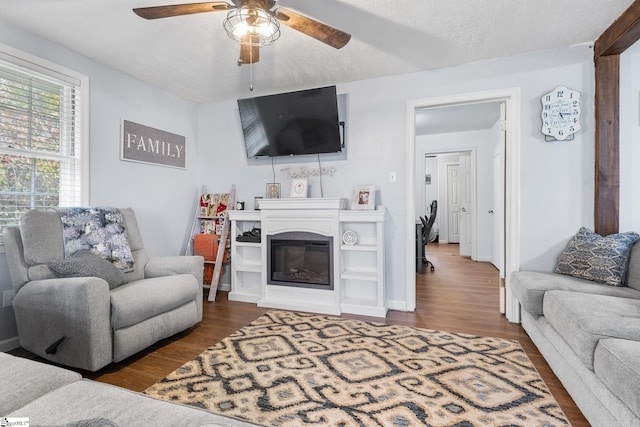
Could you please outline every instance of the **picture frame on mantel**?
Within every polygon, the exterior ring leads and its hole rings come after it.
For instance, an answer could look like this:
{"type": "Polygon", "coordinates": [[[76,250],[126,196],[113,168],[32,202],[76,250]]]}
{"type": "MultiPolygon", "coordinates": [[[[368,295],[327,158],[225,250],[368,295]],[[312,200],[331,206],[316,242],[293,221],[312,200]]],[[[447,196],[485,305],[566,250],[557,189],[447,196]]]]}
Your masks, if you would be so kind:
{"type": "Polygon", "coordinates": [[[307,198],[308,191],[308,187],[307,178],[298,178],[292,180],[290,195],[291,198],[307,198]]]}
{"type": "Polygon", "coordinates": [[[276,199],[280,198],[280,183],[267,183],[266,186],[266,198],[269,199],[276,199]]]}
{"type": "Polygon", "coordinates": [[[358,185],[353,187],[353,194],[351,206],[352,210],[375,210],[375,185],[358,185]]]}

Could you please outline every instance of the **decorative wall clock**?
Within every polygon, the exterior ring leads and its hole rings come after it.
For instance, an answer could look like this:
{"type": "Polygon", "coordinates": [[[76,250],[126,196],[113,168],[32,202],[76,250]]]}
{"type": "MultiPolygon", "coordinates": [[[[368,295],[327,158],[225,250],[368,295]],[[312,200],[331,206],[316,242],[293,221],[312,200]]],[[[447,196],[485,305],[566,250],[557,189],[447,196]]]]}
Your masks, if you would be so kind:
{"type": "Polygon", "coordinates": [[[580,102],[581,95],[580,91],[570,89],[564,86],[559,86],[541,97],[542,107],[541,115],[542,121],[542,126],[541,130],[547,141],[556,140],[572,140],[575,133],[581,129],[580,118],[581,111],[580,102]]]}

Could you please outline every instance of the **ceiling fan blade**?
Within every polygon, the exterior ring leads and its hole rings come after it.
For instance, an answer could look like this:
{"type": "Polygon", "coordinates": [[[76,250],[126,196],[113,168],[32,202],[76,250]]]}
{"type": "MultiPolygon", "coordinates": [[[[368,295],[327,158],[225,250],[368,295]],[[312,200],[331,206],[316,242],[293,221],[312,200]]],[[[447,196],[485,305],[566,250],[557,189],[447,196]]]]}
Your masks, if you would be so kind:
{"type": "Polygon", "coordinates": [[[284,8],[278,8],[275,13],[276,18],[282,23],[293,29],[303,33],[339,50],[349,42],[351,35],[305,16],[284,8]]]}
{"type": "Polygon", "coordinates": [[[243,38],[243,42],[240,48],[240,57],[238,63],[239,65],[250,64],[259,62],[260,56],[260,52],[258,44],[250,44],[249,38],[252,36],[246,35],[243,38]]]}
{"type": "Polygon", "coordinates": [[[154,7],[134,8],[133,11],[139,16],[146,19],[155,19],[192,14],[208,12],[212,12],[226,10],[232,7],[232,6],[224,2],[204,2],[200,3],[194,3],[159,6],[154,7]]]}

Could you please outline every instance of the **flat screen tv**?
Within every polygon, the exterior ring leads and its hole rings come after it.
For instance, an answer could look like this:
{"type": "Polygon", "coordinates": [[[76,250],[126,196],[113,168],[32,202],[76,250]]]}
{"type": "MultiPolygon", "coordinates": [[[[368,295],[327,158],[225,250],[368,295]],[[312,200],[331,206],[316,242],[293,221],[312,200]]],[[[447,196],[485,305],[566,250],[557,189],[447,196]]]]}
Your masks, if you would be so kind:
{"type": "Polygon", "coordinates": [[[248,158],[270,157],[340,152],[342,148],[338,115],[336,86],[318,88],[237,100],[247,154],[248,158]]]}

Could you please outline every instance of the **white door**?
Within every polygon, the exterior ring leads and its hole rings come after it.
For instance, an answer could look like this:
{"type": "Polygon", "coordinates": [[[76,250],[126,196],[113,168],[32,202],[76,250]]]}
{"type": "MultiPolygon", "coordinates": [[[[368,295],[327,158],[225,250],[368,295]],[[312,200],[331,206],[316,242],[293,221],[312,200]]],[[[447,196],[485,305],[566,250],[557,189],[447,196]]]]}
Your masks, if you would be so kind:
{"type": "Polygon", "coordinates": [[[448,243],[460,243],[460,238],[460,168],[459,164],[447,164],[447,186],[448,238],[448,243]]]}
{"type": "Polygon", "coordinates": [[[465,154],[460,156],[460,164],[459,168],[460,180],[460,243],[459,251],[461,256],[472,257],[472,250],[473,228],[472,224],[474,212],[472,200],[473,196],[472,189],[473,182],[472,175],[471,158],[470,154],[465,154]]]}

